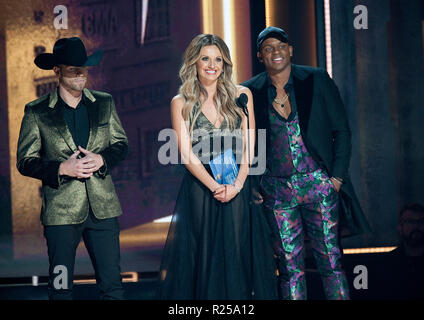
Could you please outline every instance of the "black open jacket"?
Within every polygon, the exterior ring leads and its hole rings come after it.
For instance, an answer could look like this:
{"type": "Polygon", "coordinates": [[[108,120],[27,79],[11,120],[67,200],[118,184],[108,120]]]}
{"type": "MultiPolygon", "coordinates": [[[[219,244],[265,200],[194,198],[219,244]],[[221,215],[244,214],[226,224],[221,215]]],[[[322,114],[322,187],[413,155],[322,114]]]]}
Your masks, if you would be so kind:
{"type": "MultiPolygon", "coordinates": [[[[329,176],[340,177],[344,182],[340,191],[340,230],[342,236],[359,234],[370,229],[354,190],[349,177],[348,171],[351,152],[351,135],[346,112],[337,87],[325,70],[311,67],[292,64],[293,84],[301,133],[306,147],[311,155],[321,168],[325,169],[329,176]]],[[[267,73],[263,72],[241,84],[250,89],[253,95],[255,114],[256,129],[267,129],[267,148],[269,144],[269,130],[268,110],[269,104],[268,93],[269,79],[267,73]]]]}

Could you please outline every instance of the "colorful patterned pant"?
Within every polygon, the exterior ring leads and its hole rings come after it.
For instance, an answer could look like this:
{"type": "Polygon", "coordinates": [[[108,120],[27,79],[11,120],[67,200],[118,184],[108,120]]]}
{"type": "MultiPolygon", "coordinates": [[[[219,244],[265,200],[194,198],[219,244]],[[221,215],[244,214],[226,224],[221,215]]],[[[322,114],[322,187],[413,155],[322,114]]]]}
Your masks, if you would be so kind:
{"type": "Polygon", "coordinates": [[[338,224],[338,195],[332,182],[322,170],[318,170],[312,173],[297,174],[285,179],[266,177],[262,180],[265,196],[265,206],[268,210],[272,210],[276,219],[282,243],[280,257],[282,265],[280,272],[281,286],[281,292],[283,299],[295,300],[307,298],[304,265],[304,228],[310,240],[316,264],[321,276],[327,299],[349,299],[349,292],[347,280],[341,265],[341,254],[338,242],[337,228],[338,224]]]}

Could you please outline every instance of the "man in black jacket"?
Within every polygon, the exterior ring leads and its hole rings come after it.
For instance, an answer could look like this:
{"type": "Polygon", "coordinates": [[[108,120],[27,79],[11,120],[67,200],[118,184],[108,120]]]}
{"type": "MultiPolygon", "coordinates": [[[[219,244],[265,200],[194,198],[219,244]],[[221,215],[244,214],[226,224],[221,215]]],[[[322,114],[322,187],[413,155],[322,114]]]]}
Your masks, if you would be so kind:
{"type": "Polygon", "coordinates": [[[339,223],[344,229],[340,230],[344,234],[357,234],[369,228],[348,177],[351,143],[351,135],[345,110],[336,86],[325,70],[292,64],[293,47],[289,45],[287,34],[281,28],[268,27],[259,34],[257,41],[257,57],[264,65],[267,70],[242,84],[252,91],[255,109],[256,129],[266,129],[267,167],[261,179],[261,185],[265,208],[274,214],[281,239],[281,249],[280,256],[283,266],[280,272],[282,299],[306,299],[306,288],[304,270],[304,227],[310,239],[316,263],[321,275],[327,299],[349,299],[349,290],[345,274],[341,265],[341,251],[339,245],[339,223]]]}

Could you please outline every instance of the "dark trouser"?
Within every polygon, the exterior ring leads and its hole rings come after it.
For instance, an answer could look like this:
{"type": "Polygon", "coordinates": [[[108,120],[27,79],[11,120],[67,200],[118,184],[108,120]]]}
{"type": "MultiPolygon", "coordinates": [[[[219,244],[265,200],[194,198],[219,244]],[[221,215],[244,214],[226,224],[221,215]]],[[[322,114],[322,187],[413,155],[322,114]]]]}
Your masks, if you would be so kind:
{"type": "Polygon", "coordinates": [[[100,291],[100,295],[101,299],[124,299],[124,293],[121,280],[120,260],[119,231],[119,224],[117,218],[113,218],[98,220],[93,214],[90,208],[90,214],[82,224],[70,225],[44,226],[44,235],[47,241],[49,261],[49,274],[48,295],[50,300],[67,299],[72,299],[73,278],[76,250],[82,237],[91,259],[95,271],[97,284],[100,291]]]}

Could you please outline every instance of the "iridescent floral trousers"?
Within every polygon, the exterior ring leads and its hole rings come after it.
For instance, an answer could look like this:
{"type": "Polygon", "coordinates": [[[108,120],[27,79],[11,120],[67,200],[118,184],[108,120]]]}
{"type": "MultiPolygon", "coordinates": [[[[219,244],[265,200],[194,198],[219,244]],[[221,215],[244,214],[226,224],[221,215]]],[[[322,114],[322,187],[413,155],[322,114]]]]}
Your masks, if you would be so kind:
{"type": "Polygon", "coordinates": [[[338,194],[333,184],[325,172],[320,169],[310,173],[300,173],[287,178],[263,177],[262,182],[265,198],[264,204],[267,209],[272,211],[276,219],[282,243],[279,254],[281,265],[280,269],[281,293],[283,299],[292,300],[299,300],[306,299],[307,295],[304,265],[304,232],[306,232],[310,240],[317,267],[320,273],[327,299],[349,299],[349,289],[345,274],[341,265],[341,252],[339,247],[337,230],[338,226],[338,194]]]}

